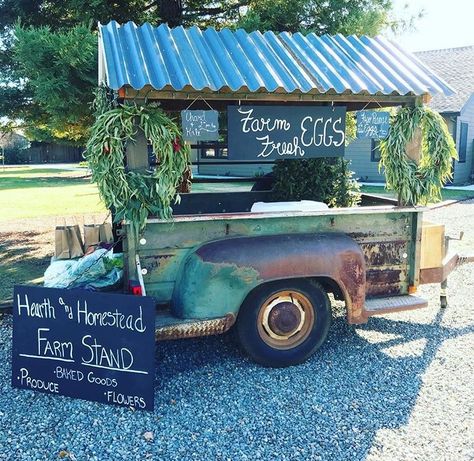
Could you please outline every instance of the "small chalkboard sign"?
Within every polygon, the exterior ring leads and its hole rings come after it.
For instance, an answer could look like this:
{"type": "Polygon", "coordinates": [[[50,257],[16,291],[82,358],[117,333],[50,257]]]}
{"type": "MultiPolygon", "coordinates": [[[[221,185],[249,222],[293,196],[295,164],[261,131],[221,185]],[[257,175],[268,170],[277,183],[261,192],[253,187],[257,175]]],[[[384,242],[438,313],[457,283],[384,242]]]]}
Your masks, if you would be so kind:
{"type": "Polygon", "coordinates": [[[282,159],[302,159],[324,157],[340,157],[344,155],[345,143],[345,120],[346,108],[341,106],[336,107],[320,106],[228,106],[228,138],[229,160],[239,160],[264,162],[282,159]]]}
{"type": "Polygon", "coordinates": [[[154,410],[154,335],[155,307],[153,299],[149,297],[89,292],[84,290],[71,290],[26,286],[15,286],[14,293],[12,366],[12,386],[21,388],[146,410],[154,410]]]}
{"type": "Polygon", "coordinates": [[[182,131],[184,140],[193,141],[216,141],[219,137],[218,112],[214,110],[181,110],[182,131]]]}
{"type": "Polygon", "coordinates": [[[384,139],[388,136],[390,124],[390,112],[374,111],[359,111],[357,114],[357,122],[356,126],[357,134],[357,138],[361,139],[366,138],[376,139],[377,140],[384,139]]]}

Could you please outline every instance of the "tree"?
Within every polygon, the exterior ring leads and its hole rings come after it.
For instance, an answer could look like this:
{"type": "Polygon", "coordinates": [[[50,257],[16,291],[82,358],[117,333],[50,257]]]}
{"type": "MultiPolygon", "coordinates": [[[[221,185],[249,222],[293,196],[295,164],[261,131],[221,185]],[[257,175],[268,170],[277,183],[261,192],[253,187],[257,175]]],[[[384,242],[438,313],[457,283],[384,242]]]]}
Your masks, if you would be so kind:
{"type": "MultiPolygon", "coordinates": [[[[6,117],[10,126],[12,120],[19,123],[31,140],[57,140],[82,144],[87,136],[87,130],[92,121],[90,106],[97,83],[96,75],[97,63],[97,37],[95,32],[98,22],[106,23],[112,19],[122,22],[131,20],[140,23],[149,21],[155,24],[167,21],[172,27],[181,24],[220,25],[233,23],[237,19],[240,6],[247,3],[236,0],[228,0],[219,3],[194,0],[187,2],[179,0],[116,0],[112,2],[105,0],[90,1],[86,0],[0,0],[0,121],[6,117]]],[[[0,130],[6,131],[6,127],[0,126],[0,130]]]]}
{"type": "Polygon", "coordinates": [[[95,0],[0,0],[0,102],[0,120],[5,116],[10,121],[20,121],[30,139],[43,140],[59,139],[65,142],[83,143],[92,120],[90,106],[96,84],[97,54],[97,37],[95,33],[98,22],[106,23],[113,18],[122,23],[130,20],[140,23],[148,21],[155,25],[167,21],[170,26],[184,25],[244,27],[248,30],[264,29],[327,33],[363,33],[374,34],[390,24],[391,0],[225,0],[221,2],[197,0],[95,0]]]}
{"type": "Polygon", "coordinates": [[[287,160],[277,161],[273,169],[274,183],[273,193],[275,198],[282,201],[301,200],[317,200],[325,203],[332,207],[342,207],[355,206],[360,200],[360,188],[357,182],[352,178],[353,174],[348,170],[348,162],[343,159],[320,158],[313,159],[287,160]]]}
{"type": "Polygon", "coordinates": [[[49,27],[29,28],[17,27],[15,32],[17,40],[14,50],[14,57],[18,64],[18,70],[28,79],[22,87],[33,96],[34,106],[30,107],[29,122],[24,131],[33,138],[40,139],[58,138],[74,142],[83,142],[88,128],[93,121],[90,107],[93,97],[92,89],[97,85],[96,71],[97,53],[96,38],[87,27],[77,26],[63,32],[52,32],[49,27]]]}
{"type": "Polygon", "coordinates": [[[83,143],[92,119],[89,106],[93,98],[93,90],[97,83],[96,75],[97,63],[97,36],[93,34],[98,20],[106,22],[113,17],[120,21],[133,20],[139,21],[148,19],[145,9],[146,1],[117,0],[112,4],[106,1],[91,2],[82,0],[29,0],[0,0],[0,86],[0,120],[5,116],[11,125],[12,119],[21,126],[30,139],[41,140],[60,140],[64,142],[83,143]]]}
{"type": "Polygon", "coordinates": [[[392,0],[252,0],[246,13],[237,24],[248,31],[257,30],[265,30],[299,32],[306,33],[313,32],[318,35],[339,33],[346,34],[364,34],[373,36],[388,27],[393,28],[407,26],[408,22],[394,19],[391,15],[392,9],[392,0]]]}

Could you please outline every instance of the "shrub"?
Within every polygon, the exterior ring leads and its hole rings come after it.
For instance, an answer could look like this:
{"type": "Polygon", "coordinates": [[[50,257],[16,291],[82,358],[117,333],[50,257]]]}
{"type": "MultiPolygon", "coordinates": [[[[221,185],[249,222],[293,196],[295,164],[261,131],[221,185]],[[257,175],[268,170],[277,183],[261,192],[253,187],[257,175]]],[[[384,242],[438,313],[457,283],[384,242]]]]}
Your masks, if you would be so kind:
{"type": "Polygon", "coordinates": [[[300,200],[312,200],[321,201],[332,207],[347,207],[357,205],[360,201],[360,186],[353,178],[353,172],[349,170],[349,161],[341,158],[318,158],[305,160],[285,160],[279,161],[274,165],[273,172],[275,182],[273,191],[276,199],[285,201],[300,200]]]}

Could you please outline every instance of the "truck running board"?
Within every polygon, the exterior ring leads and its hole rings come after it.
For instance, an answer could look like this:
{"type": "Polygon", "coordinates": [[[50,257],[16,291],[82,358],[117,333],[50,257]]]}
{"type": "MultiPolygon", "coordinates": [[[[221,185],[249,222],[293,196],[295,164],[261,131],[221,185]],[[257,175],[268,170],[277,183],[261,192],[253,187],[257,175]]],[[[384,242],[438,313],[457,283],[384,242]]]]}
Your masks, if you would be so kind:
{"type": "Polygon", "coordinates": [[[390,313],[427,307],[428,303],[425,299],[412,295],[404,295],[400,296],[397,296],[369,299],[365,303],[366,314],[369,316],[380,315],[390,313]]]}
{"type": "Polygon", "coordinates": [[[159,311],[156,316],[155,327],[155,337],[156,341],[179,339],[198,337],[213,335],[222,334],[229,330],[235,322],[236,318],[233,314],[228,314],[223,317],[212,319],[180,319],[171,315],[168,311],[159,311]]]}

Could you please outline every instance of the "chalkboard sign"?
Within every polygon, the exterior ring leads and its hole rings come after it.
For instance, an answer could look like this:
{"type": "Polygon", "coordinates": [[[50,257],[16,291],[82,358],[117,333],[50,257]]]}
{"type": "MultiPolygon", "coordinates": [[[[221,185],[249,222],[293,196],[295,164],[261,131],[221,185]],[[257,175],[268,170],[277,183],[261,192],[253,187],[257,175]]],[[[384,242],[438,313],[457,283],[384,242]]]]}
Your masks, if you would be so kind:
{"type": "Polygon", "coordinates": [[[181,110],[182,131],[184,140],[195,141],[216,141],[219,137],[218,112],[213,110],[181,110]]]}
{"type": "Polygon", "coordinates": [[[344,155],[345,141],[345,107],[299,106],[228,106],[228,144],[229,160],[239,160],[264,162],[280,159],[298,159],[324,157],[340,157],[344,155]]]}
{"type": "Polygon", "coordinates": [[[359,111],[357,114],[357,122],[356,126],[357,134],[357,138],[361,139],[365,138],[378,139],[384,139],[388,136],[390,123],[390,116],[389,112],[373,111],[359,111]]]}
{"type": "Polygon", "coordinates": [[[12,368],[12,385],[16,387],[147,410],[153,410],[154,400],[154,344],[155,306],[152,298],[113,294],[88,292],[84,290],[70,290],[25,286],[15,286],[14,293],[12,368]]]}

